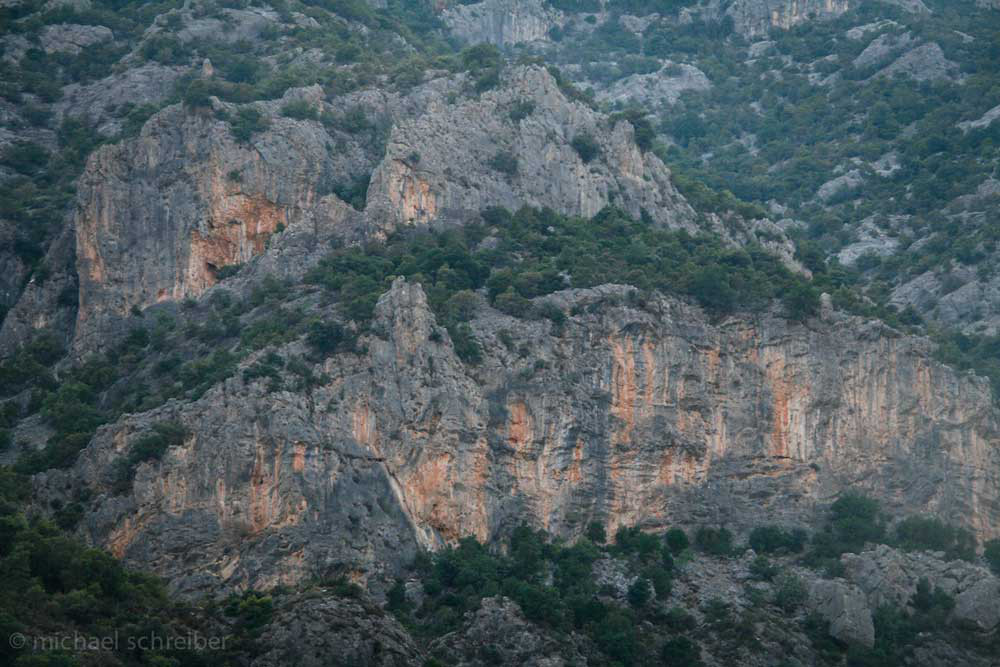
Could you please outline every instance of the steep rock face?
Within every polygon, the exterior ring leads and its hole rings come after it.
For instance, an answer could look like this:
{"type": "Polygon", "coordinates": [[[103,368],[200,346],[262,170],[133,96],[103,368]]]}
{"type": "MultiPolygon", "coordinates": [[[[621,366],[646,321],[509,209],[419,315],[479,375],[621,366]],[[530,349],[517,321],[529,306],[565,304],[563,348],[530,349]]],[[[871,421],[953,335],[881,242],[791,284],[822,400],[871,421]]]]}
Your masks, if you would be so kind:
{"type": "Polygon", "coordinates": [[[337,571],[359,579],[391,573],[421,545],[430,549],[469,534],[488,540],[526,520],[560,536],[573,537],[593,518],[609,527],[726,524],[740,532],[768,520],[794,523],[809,521],[840,491],[859,487],[880,498],[889,511],[931,510],[988,538],[996,535],[1000,460],[996,412],[986,383],[930,361],[925,342],[898,336],[881,325],[843,317],[796,327],[779,318],[731,319],[711,325],[700,311],[671,299],[654,299],[642,310],[623,305],[630,290],[614,286],[553,294],[550,301],[571,316],[558,336],[547,321],[521,321],[487,310],[471,322],[486,359],[474,369],[461,364],[428,308],[421,288],[398,281],[382,299],[364,353],[333,356],[318,369],[326,383],[307,394],[267,393],[262,384],[228,380],[189,406],[168,406],[153,414],[130,415],[100,431],[71,472],[50,472],[36,479],[41,497],[62,497],[80,483],[98,494],[81,531],[120,556],[166,575],[181,591],[280,584],[337,571]],[[181,419],[192,435],[158,464],[139,466],[132,492],[114,498],[109,492],[114,463],[153,423],[168,418],[181,419]],[[509,350],[498,339],[510,335],[519,349],[509,350]]]}
{"type": "Polygon", "coordinates": [[[644,210],[656,221],[667,226],[693,228],[694,213],[671,184],[669,170],[652,153],[642,153],[634,142],[631,126],[625,122],[611,123],[607,117],[565,97],[553,77],[540,66],[512,69],[502,87],[460,104],[442,105],[413,120],[395,126],[384,159],[373,175],[366,214],[374,225],[389,229],[402,225],[421,225],[436,222],[463,222],[488,206],[499,205],[514,209],[524,205],[550,207],[564,213],[590,217],[612,201],[637,217],[644,210]],[[586,163],[571,145],[574,138],[586,134],[595,138],[601,154],[586,163]],[[511,119],[511,111],[526,101],[534,106],[530,114],[519,120],[511,119]],[[502,155],[515,159],[514,169],[505,170],[492,165],[502,155]]]}
{"type": "Polygon", "coordinates": [[[122,129],[122,121],[115,112],[125,104],[142,105],[147,104],[156,105],[166,98],[185,71],[183,67],[167,67],[154,63],[146,63],[116,72],[103,79],[86,84],[74,83],[66,86],[61,97],[55,105],[55,112],[60,118],[70,117],[86,119],[97,127],[104,136],[113,136],[122,129]]]}
{"type": "Polygon", "coordinates": [[[4,256],[4,263],[12,272],[5,274],[4,288],[12,290],[6,293],[10,299],[16,299],[0,326],[0,354],[8,354],[27,341],[39,330],[48,329],[61,336],[67,344],[73,335],[76,313],[77,296],[79,289],[75,270],[74,239],[73,229],[66,227],[49,247],[43,262],[47,277],[41,280],[37,275],[29,279],[21,290],[23,274],[19,277],[17,272],[20,262],[13,254],[4,256]]]}
{"type": "Polygon", "coordinates": [[[773,29],[788,29],[807,21],[822,18],[831,18],[841,15],[858,4],[858,0],[794,0],[736,0],[730,3],[722,3],[715,1],[708,3],[709,10],[715,10],[720,17],[725,16],[731,17],[736,31],[747,36],[761,36],[773,29]]]}
{"type": "Polygon", "coordinates": [[[14,305],[17,301],[29,268],[25,263],[14,251],[14,245],[16,238],[16,226],[11,222],[0,220],[0,247],[4,248],[0,252],[0,309],[5,311],[14,305]]]}
{"type": "Polygon", "coordinates": [[[321,181],[351,170],[348,159],[330,155],[328,134],[317,124],[275,117],[269,130],[245,146],[235,142],[226,124],[207,113],[193,113],[175,105],[152,117],[138,138],[99,149],[91,158],[79,184],[79,195],[74,220],[80,298],[76,337],[76,349],[94,349],[108,322],[127,315],[133,307],[141,308],[157,302],[196,296],[216,282],[220,268],[244,263],[263,252],[271,235],[309,220],[336,227],[345,221],[344,205],[319,193],[321,181]]]}
{"type": "MultiPolygon", "coordinates": [[[[264,264],[272,273],[301,275],[332,234],[352,239],[383,235],[400,225],[467,222],[488,206],[547,206],[565,213],[590,216],[612,202],[638,217],[645,210],[657,223],[694,230],[694,213],[670,183],[670,172],[656,156],[639,151],[628,122],[616,122],[565,96],[547,70],[536,67],[513,68],[498,89],[450,105],[447,101],[467,83],[462,76],[433,80],[404,97],[364,91],[327,103],[318,87],[289,91],[286,99],[304,99],[334,117],[356,107],[395,124],[384,158],[369,132],[350,133],[314,121],[286,119],[279,111],[286,100],[252,105],[271,123],[245,143],[237,143],[222,115],[236,116],[240,108],[215,102],[215,113],[171,106],[149,119],[138,137],[96,150],[79,182],[76,209],[72,216],[79,290],[74,349],[80,355],[112,343],[131,311],[162,301],[195,297],[217,282],[220,270],[265,255],[273,236],[276,250],[264,264]],[[330,194],[336,187],[358,182],[374,169],[363,215],[330,194]],[[599,155],[586,164],[569,144],[581,133],[596,137],[599,155]],[[533,112],[517,122],[509,112],[522,101],[534,104],[533,112]],[[503,172],[492,163],[502,153],[516,163],[516,173],[503,172]]],[[[38,298],[25,292],[23,313],[10,326],[18,328],[17,343],[32,333],[38,298]]]]}
{"type": "Polygon", "coordinates": [[[554,9],[543,0],[487,0],[473,4],[457,4],[442,12],[441,18],[455,36],[469,43],[491,43],[499,45],[508,45],[548,40],[551,29],[566,23],[562,12],[554,9]]]}

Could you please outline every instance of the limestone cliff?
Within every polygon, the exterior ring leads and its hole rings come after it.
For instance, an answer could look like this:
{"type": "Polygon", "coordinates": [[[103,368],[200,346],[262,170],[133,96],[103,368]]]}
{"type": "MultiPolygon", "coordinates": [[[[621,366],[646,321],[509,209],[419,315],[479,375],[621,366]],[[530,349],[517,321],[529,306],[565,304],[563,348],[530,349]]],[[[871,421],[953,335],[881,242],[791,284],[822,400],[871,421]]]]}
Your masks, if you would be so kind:
{"type": "MultiPolygon", "coordinates": [[[[72,219],[80,290],[73,349],[83,355],[113,341],[132,311],[163,301],[196,297],[218,281],[221,271],[263,257],[255,271],[298,276],[323,254],[324,241],[334,235],[350,240],[382,236],[400,226],[467,222],[488,206],[547,206],[564,213],[591,216],[611,202],[639,217],[645,211],[657,223],[694,230],[694,213],[670,182],[670,172],[656,156],[637,148],[630,123],[615,120],[567,97],[551,74],[541,67],[512,67],[496,90],[448,103],[467,83],[462,76],[433,80],[404,97],[366,92],[326,101],[318,87],[289,91],[285,100],[251,105],[269,123],[244,144],[236,141],[226,119],[242,112],[240,107],[216,102],[214,110],[191,110],[175,104],[152,117],[138,137],[96,150],[79,182],[77,204],[72,219]],[[349,109],[379,110],[395,125],[383,154],[369,133],[349,133],[314,120],[293,120],[279,111],[287,101],[298,99],[333,117],[349,109]],[[361,181],[374,168],[363,214],[331,194],[340,186],[361,181]],[[586,163],[570,145],[580,135],[595,137],[598,155],[586,163]],[[531,111],[514,121],[510,114],[517,104],[531,111]],[[498,155],[506,156],[514,169],[494,166],[498,155]]],[[[30,335],[37,296],[26,292],[24,313],[7,319],[5,340],[20,341],[30,335]]]]}
{"type": "Polygon", "coordinates": [[[1000,461],[996,410],[986,383],[930,361],[924,341],[900,336],[882,325],[834,315],[802,327],[778,318],[732,318],[712,324],[698,309],[661,297],[639,309],[626,306],[628,287],[561,292],[548,298],[571,317],[560,333],[547,321],[522,321],[485,308],[472,324],[486,357],[477,368],[459,362],[444,331],[438,328],[420,287],[400,281],[379,302],[373,330],[361,353],[338,354],[316,369],[325,383],[308,393],[268,392],[263,384],[230,379],[191,405],[168,405],[153,413],[127,416],[100,431],[72,471],[49,473],[36,479],[42,497],[62,497],[78,486],[92,487],[96,499],[82,526],[85,535],[133,563],[154,568],[184,591],[290,583],[335,572],[360,580],[394,571],[419,546],[434,548],[468,534],[491,539],[525,520],[566,538],[577,535],[589,520],[650,528],[720,522],[740,531],[757,524],[763,512],[772,520],[804,524],[845,488],[860,488],[880,498],[889,511],[933,511],[988,538],[996,536],[1000,461]],[[170,418],[182,420],[191,436],[158,464],[140,465],[132,491],[118,497],[109,492],[114,464],[153,423],[170,418]],[[497,341],[504,329],[517,342],[514,351],[497,341]]]}
{"type": "Polygon", "coordinates": [[[487,0],[473,4],[456,4],[442,12],[442,19],[456,37],[470,43],[486,42],[501,45],[508,45],[541,41],[547,41],[551,30],[565,23],[566,19],[560,11],[556,10],[543,0],[487,0]]]}
{"type": "Polygon", "coordinates": [[[858,4],[858,0],[771,0],[737,0],[733,2],[708,2],[708,9],[715,12],[720,18],[726,16],[731,17],[736,31],[747,36],[757,36],[762,35],[773,29],[787,29],[811,20],[839,16],[858,4]]]}
{"type": "Polygon", "coordinates": [[[275,117],[270,130],[248,146],[235,142],[226,124],[207,112],[193,112],[176,105],[151,118],[138,138],[102,148],[93,155],[80,182],[75,218],[77,267],[80,279],[80,297],[75,344],[78,349],[94,349],[109,322],[156,302],[197,296],[217,281],[220,269],[240,264],[263,252],[271,235],[307,222],[335,226],[344,219],[343,205],[317,192],[323,175],[348,169],[327,153],[320,126],[275,117]]]}
{"type": "Polygon", "coordinates": [[[500,205],[514,210],[520,206],[549,207],[566,214],[591,217],[612,201],[638,218],[644,209],[657,223],[694,230],[694,213],[670,182],[670,172],[653,153],[643,153],[634,141],[632,127],[626,122],[615,122],[579,102],[568,99],[551,74],[541,67],[513,68],[500,88],[455,105],[438,104],[416,119],[402,121],[394,128],[385,156],[373,175],[366,214],[376,228],[444,222],[461,223],[488,206],[500,205]],[[598,155],[588,162],[584,160],[570,144],[581,135],[593,137],[599,145],[598,155]],[[511,116],[518,106],[527,110],[525,117],[511,116]],[[508,158],[508,164],[497,166],[498,156],[508,158]]]}

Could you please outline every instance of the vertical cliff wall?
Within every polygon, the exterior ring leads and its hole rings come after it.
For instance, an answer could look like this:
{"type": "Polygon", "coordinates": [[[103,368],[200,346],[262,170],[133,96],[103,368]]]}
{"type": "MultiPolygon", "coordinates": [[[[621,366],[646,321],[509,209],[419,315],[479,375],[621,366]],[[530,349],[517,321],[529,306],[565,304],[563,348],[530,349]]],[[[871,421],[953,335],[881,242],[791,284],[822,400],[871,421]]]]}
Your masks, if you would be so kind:
{"type": "Polygon", "coordinates": [[[263,383],[230,379],[191,405],[167,406],[152,414],[133,415],[101,430],[73,471],[39,477],[40,492],[60,497],[82,483],[96,491],[96,503],[83,522],[87,536],[127,559],[167,574],[184,591],[214,586],[263,586],[337,571],[359,579],[392,571],[419,547],[434,548],[463,536],[496,537],[524,520],[564,537],[576,536],[589,521],[657,528],[718,522],[745,531],[767,516],[769,521],[808,522],[840,492],[855,487],[880,498],[889,511],[932,511],[987,538],[997,535],[1000,458],[997,413],[986,383],[932,362],[923,341],[900,336],[881,325],[833,315],[802,327],[778,318],[707,320],[699,310],[670,299],[655,298],[642,310],[625,306],[627,287],[562,292],[549,298],[571,316],[560,333],[547,321],[523,321],[485,309],[472,324],[486,357],[476,368],[459,362],[444,331],[437,327],[420,287],[398,281],[381,300],[365,353],[336,355],[315,370],[327,379],[310,393],[268,392],[263,383]],[[141,465],[132,491],[116,497],[109,492],[115,462],[156,420],[179,418],[191,435],[159,463],[141,465]],[[503,329],[517,342],[513,351],[497,340],[503,329]]]}

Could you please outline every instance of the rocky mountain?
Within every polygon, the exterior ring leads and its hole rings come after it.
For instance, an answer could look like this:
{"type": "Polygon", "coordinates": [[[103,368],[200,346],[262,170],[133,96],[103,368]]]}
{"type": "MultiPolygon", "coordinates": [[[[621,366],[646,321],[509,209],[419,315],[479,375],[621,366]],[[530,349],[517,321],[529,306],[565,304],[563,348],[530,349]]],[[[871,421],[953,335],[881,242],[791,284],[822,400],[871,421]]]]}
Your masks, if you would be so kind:
{"type": "MultiPolygon", "coordinates": [[[[124,630],[226,637],[224,649],[72,652],[72,664],[407,665],[883,664],[991,666],[1000,654],[1000,428],[996,249],[997,13],[990,3],[882,0],[485,0],[481,2],[242,1],[14,2],[0,6],[0,515],[0,561],[29,584],[4,583],[0,623],[13,638],[124,630]]],[[[62,654],[10,642],[11,664],[56,664],[62,654]]]]}

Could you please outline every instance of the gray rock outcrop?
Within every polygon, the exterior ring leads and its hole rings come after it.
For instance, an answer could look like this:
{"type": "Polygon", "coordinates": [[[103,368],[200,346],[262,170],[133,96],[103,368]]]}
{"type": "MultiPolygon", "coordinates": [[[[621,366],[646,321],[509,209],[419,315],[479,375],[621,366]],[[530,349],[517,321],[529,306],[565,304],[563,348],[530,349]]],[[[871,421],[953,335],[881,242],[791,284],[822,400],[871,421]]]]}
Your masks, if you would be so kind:
{"type": "Polygon", "coordinates": [[[906,76],[918,81],[951,80],[957,78],[959,71],[958,65],[946,58],[941,48],[938,44],[931,42],[920,46],[908,51],[885,68],[879,71],[876,76],[892,77],[898,75],[906,76]]]}
{"type": "Polygon", "coordinates": [[[829,632],[832,637],[848,644],[858,644],[869,647],[874,646],[875,632],[871,611],[864,593],[857,587],[840,581],[826,580],[816,580],[810,588],[810,605],[825,620],[829,623],[829,632]]]}
{"type": "Polygon", "coordinates": [[[459,667],[478,667],[484,664],[495,664],[507,666],[522,665],[526,667],[565,667],[587,663],[569,642],[555,640],[539,626],[526,621],[518,605],[503,596],[483,599],[479,610],[467,613],[461,629],[435,640],[428,651],[459,667]],[[490,656],[490,662],[483,662],[483,656],[490,656]]]}
{"type": "Polygon", "coordinates": [[[301,667],[326,667],[332,663],[360,667],[419,667],[425,664],[425,659],[415,640],[396,619],[367,600],[337,597],[321,589],[297,597],[282,604],[272,620],[263,630],[257,640],[259,654],[249,663],[251,667],[284,667],[290,665],[301,667]]]}
{"type": "Polygon", "coordinates": [[[637,218],[644,209],[657,222],[670,227],[694,229],[694,213],[670,182],[670,172],[654,154],[641,152],[634,142],[632,127],[626,122],[613,123],[582,103],[567,99],[550,73],[541,67],[512,69],[502,87],[460,104],[437,106],[411,121],[402,121],[394,128],[384,158],[372,176],[366,216],[381,228],[467,220],[488,206],[499,205],[515,210],[521,206],[549,207],[567,214],[591,217],[612,201],[637,218]],[[597,155],[586,163],[571,144],[584,134],[597,143],[597,155]],[[490,166],[499,154],[514,158],[513,169],[503,170],[490,166]],[[531,114],[514,121],[510,115],[517,104],[532,104],[531,114]]]}
{"type": "Polygon", "coordinates": [[[111,30],[105,26],[93,25],[55,24],[46,26],[42,30],[39,37],[42,48],[47,53],[65,53],[76,55],[89,46],[112,40],[114,35],[111,30]]]}
{"type": "Polygon", "coordinates": [[[549,34],[551,30],[564,24],[566,20],[562,12],[555,9],[543,0],[487,0],[473,4],[455,4],[442,12],[442,19],[454,36],[471,44],[486,42],[502,46],[543,41],[549,41],[549,34]]]}

